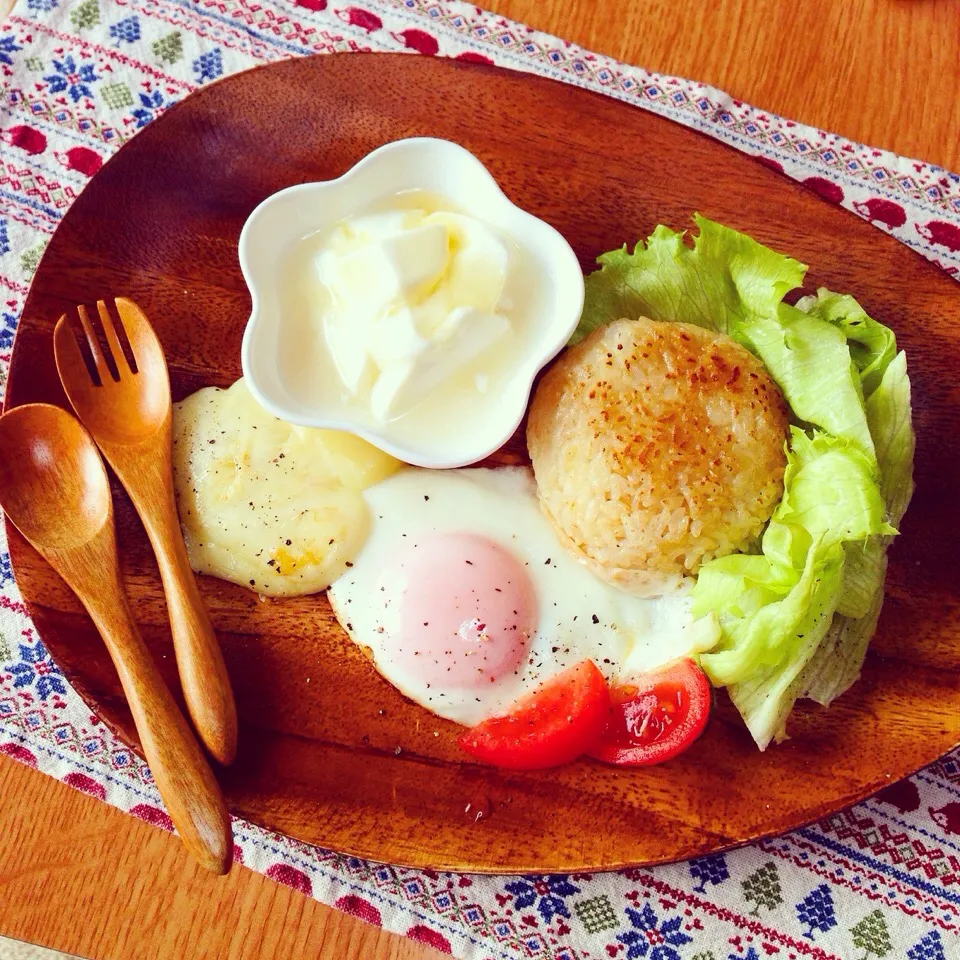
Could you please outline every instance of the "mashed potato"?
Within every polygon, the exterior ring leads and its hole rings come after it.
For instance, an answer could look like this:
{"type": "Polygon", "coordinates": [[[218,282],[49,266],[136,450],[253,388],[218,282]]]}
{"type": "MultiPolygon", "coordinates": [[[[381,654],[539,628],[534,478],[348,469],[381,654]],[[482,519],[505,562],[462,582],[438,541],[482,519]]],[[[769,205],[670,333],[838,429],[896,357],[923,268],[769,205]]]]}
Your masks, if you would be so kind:
{"type": "Polygon", "coordinates": [[[530,408],[527,438],[543,508],[563,540],[597,575],[632,592],[651,594],[672,588],[710,559],[746,549],[755,541],[782,495],[787,421],[786,402],[760,362],[728,337],[688,324],[641,320],[619,320],[601,328],[564,353],[541,380],[530,408]]]}
{"type": "Polygon", "coordinates": [[[343,573],[362,546],[370,526],[369,510],[360,492],[396,471],[401,463],[358,437],[334,431],[294,426],[272,416],[259,406],[241,378],[228,389],[203,388],[173,406],[173,458],[175,489],[180,518],[191,566],[196,572],[213,575],[251,589],[264,596],[291,596],[318,592],[343,573]]]}

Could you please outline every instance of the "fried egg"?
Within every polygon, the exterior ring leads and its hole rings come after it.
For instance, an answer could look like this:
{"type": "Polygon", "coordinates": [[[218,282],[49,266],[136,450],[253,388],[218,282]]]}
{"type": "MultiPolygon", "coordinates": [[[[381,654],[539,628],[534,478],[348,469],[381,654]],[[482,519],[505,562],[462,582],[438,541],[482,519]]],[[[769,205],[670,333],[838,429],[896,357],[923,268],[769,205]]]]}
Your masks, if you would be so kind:
{"type": "Polygon", "coordinates": [[[687,583],[658,597],[639,598],[599,579],[562,547],[538,504],[532,472],[523,467],[442,471],[408,468],[367,489],[363,494],[371,516],[371,533],[346,572],[330,586],[328,596],[339,621],[353,639],[369,652],[379,672],[402,693],[438,715],[468,726],[505,712],[519,696],[578,661],[591,658],[609,680],[709,649],[720,635],[715,619],[693,620],[687,583]]]}

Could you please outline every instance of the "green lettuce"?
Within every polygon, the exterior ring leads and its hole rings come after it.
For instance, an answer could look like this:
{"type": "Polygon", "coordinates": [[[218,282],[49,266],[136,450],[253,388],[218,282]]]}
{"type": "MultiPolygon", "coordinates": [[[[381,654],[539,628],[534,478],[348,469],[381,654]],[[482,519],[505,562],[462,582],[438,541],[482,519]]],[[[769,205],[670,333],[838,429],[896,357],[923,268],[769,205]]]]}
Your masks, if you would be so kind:
{"type": "Polygon", "coordinates": [[[802,283],[807,266],[767,248],[747,236],[695,214],[694,220],[700,230],[691,248],[684,243],[684,235],[659,225],[645,244],[640,240],[631,254],[625,247],[599,256],[600,269],[585,277],[585,299],[581,320],[570,342],[577,342],[596,328],[619,318],[645,316],[653,319],[680,320],[727,334],[737,340],[739,331],[756,318],[774,316],[785,294],[802,283]]]}
{"type": "Polygon", "coordinates": [[[896,343],[894,334],[890,329],[869,317],[856,300],[851,295],[839,295],[822,288],[813,296],[807,296],[796,302],[797,309],[831,323],[840,330],[849,342],[850,356],[860,375],[864,397],[870,396],[879,385],[886,369],[896,354],[896,343]]]}
{"type": "Polygon", "coordinates": [[[814,658],[830,628],[842,586],[842,552],[835,547],[826,556],[814,554],[802,578],[788,597],[789,602],[799,593],[797,605],[803,612],[799,619],[783,618],[771,623],[771,629],[783,635],[788,633],[792,642],[789,655],[776,664],[758,667],[748,678],[728,687],[730,695],[759,748],[764,749],[774,737],[782,738],[788,716],[796,700],[796,681],[814,658]]]}
{"type": "Polygon", "coordinates": [[[833,435],[850,439],[874,461],[875,453],[865,413],[860,375],[852,362],[846,336],[832,324],[781,303],[772,316],[759,318],[735,338],[762,360],[768,371],[780,387],[795,417],[801,421],[814,425],[833,435]]]}
{"type": "Polygon", "coordinates": [[[851,441],[815,431],[812,436],[795,427],[791,431],[783,497],[766,528],[761,543],[762,555],[731,555],[703,565],[694,592],[694,617],[714,611],[721,615],[722,639],[720,650],[701,656],[701,664],[716,685],[731,686],[750,681],[789,662],[796,669],[802,649],[810,659],[817,647],[810,644],[810,632],[815,627],[825,634],[838,601],[843,579],[844,545],[894,531],[885,521],[885,507],[876,483],[872,461],[851,441]],[[828,613],[811,621],[812,610],[828,613]]]}
{"type": "Polygon", "coordinates": [[[802,284],[807,267],[742,234],[696,215],[699,232],[690,246],[681,234],[661,225],[631,252],[624,248],[599,257],[600,269],[586,277],[584,310],[573,343],[614,318],[638,317],[691,323],[726,334],[758,356],[781,389],[792,411],[783,497],[764,532],[756,554],[737,554],[713,560],[701,568],[693,594],[695,615],[718,616],[722,637],[716,650],[700,658],[713,683],[726,687],[760,748],[785,735],[786,720],[797,698],[808,697],[826,705],[856,680],[882,605],[887,550],[911,495],[914,443],[906,362],[891,330],[868,316],[855,298],[822,289],[790,306],[783,298],[802,284]]]}
{"type": "MultiPolygon", "coordinates": [[[[890,535],[871,536],[863,544],[847,544],[843,575],[843,590],[833,622],[817,653],[799,678],[792,693],[798,698],[808,698],[826,706],[848,689],[857,679],[882,607],[890,535]]],[[[907,375],[905,356],[901,351],[888,362],[879,382],[866,401],[867,417],[875,443],[880,473],[879,487],[890,525],[899,526],[913,492],[912,474],[915,440],[911,417],[910,383],[907,375]]],[[[784,735],[781,727],[776,735],[784,735]]]]}
{"type": "Polygon", "coordinates": [[[913,463],[915,448],[915,435],[912,424],[911,409],[911,393],[905,354],[900,352],[889,364],[878,387],[866,401],[867,418],[875,443],[881,477],[880,490],[886,503],[891,523],[898,527],[913,493],[913,463]]]}
{"type": "MultiPolygon", "coordinates": [[[[886,568],[886,554],[881,553],[880,589],[873,594],[870,605],[862,616],[857,617],[835,614],[825,635],[813,655],[790,688],[780,699],[781,710],[792,706],[797,699],[806,698],[826,706],[852,686],[859,677],[869,643],[876,629],[883,600],[882,586],[886,568]]],[[[789,709],[774,718],[774,736],[779,741],[786,737],[786,720],[789,709]]],[[[846,578],[842,587],[846,591],[846,578]]]]}

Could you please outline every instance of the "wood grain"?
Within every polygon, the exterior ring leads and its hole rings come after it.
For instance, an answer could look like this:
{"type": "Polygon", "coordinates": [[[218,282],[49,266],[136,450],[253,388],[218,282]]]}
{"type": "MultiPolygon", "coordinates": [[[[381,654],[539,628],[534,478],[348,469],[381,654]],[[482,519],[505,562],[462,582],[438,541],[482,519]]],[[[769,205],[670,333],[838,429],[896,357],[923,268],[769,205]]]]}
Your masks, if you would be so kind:
{"type": "MultiPolygon", "coordinates": [[[[707,83],[757,107],[838,134],[852,140],[960,171],[960,4],[955,0],[853,0],[798,3],[794,0],[594,0],[486,0],[485,8],[630,64],[707,83]]],[[[16,0],[0,0],[0,16],[6,16],[16,0]]]]}
{"type": "Polygon", "coordinates": [[[225,878],[214,878],[191,860],[177,838],[17,763],[0,756],[0,896],[3,902],[0,924],[3,934],[97,960],[294,960],[439,960],[443,955],[433,949],[393,935],[327,907],[265,877],[237,866],[225,878]],[[40,810],[57,810],[55,824],[37,815],[40,810]]]}
{"type": "MultiPolygon", "coordinates": [[[[454,138],[480,156],[514,201],[560,228],[587,268],[598,253],[648,233],[657,222],[684,226],[695,209],[812,263],[809,285],[855,291],[869,311],[893,325],[908,353],[914,378],[920,490],[894,554],[883,621],[861,682],[831,710],[799,709],[789,743],[761,755],[724,697],[707,734],[686,754],[664,767],[622,772],[587,760],[551,772],[507,773],[466,761],[455,745],[456,728],[401,698],[338,627],[324,596],[265,603],[241,588],[205,577],[201,586],[234,684],[242,733],[237,763],[220,775],[232,812],[300,839],[368,858],[410,865],[497,872],[564,871],[686,858],[808,822],[923,765],[960,741],[960,687],[956,682],[960,604],[952,571],[952,534],[960,520],[952,479],[960,468],[960,448],[932,440],[957,431],[957,392],[938,372],[960,362],[960,307],[953,282],[896,241],[739,153],[653,115],[577,89],[504,71],[424,58],[355,55],[288,61],[222,81],[173,108],[115,155],[74,204],[49,244],[24,309],[8,382],[7,404],[63,400],[49,341],[65,299],[89,302],[115,293],[132,297],[153,318],[167,357],[175,398],[209,383],[227,385],[239,375],[239,344],[250,304],[234,253],[242,222],[263,197],[292,183],[338,176],[373,148],[396,137],[420,134],[454,138]],[[138,210],[137,217],[105,217],[108,210],[138,210]],[[475,108],[465,113],[460,99],[467,88],[475,108]],[[247,162],[270,151],[270,165],[247,162]],[[270,126],[255,122],[269,105],[270,126]]],[[[82,695],[128,740],[136,739],[117,681],[91,624],[31,549],[12,535],[11,550],[18,581],[45,644],[82,695]]],[[[117,512],[127,581],[143,634],[175,685],[162,590],[149,546],[125,497],[117,493],[117,512]]]]}
{"type": "Polygon", "coordinates": [[[960,6],[956,0],[852,0],[796,3],[792,0],[642,0],[600,0],[572,3],[567,0],[487,0],[487,8],[630,64],[711,84],[759,108],[839,134],[849,139],[960,170],[960,6]]]}
{"type": "MultiPolygon", "coordinates": [[[[751,103],[845,135],[960,169],[956,90],[960,89],[960,5],[953,0],[852,0],[847,6],[821,0],[799,5],[793,0],[735,0],[706,5],[698,0],[673,0],[651,7],[650,0],[487,0],[486,6],[589,47],[656,70],[710,82],[751,103]],[[823,31],[818,27],[845,6],[860,11],[843,33],[823,31]],[[896,78],[898,97],[874,78],[882,75],[896,78]],[[901,33],[905,21],[911,24],[909,35],[901,33]],[[816,61],[817,71],[802,67],[816,61]]],[[[232,960],[239,946],[249,945],[247,956],[315,956],[345,960],[436,960],[436,953],[326,908],[249,871],[234,870],[222,886],[195,871],[184,888],[186,857],[169,836],[31,770],[0,758],[0,881],[5,892],[0,931],[102,960],[137,958],[136,943],[149,934],[147,957],[185,957],[181,943],[232,960]],[[165,918],[162,928],[142,922],[146,916],[165,918]]]]}

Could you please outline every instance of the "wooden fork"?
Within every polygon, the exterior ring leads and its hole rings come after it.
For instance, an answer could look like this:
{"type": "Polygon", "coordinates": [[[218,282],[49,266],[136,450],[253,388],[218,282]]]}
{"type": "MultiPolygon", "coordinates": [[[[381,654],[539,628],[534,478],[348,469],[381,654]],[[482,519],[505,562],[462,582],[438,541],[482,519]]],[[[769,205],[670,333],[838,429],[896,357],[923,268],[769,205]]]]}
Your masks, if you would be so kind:
{"type": "Polygon", "coordinates": [[[134,360],[129,364],[105,301],[97,302],[98,311],[114,370],[101,348],[93,322],[84,305],[77,308],[93,363],[93,370],[86,363],[67,315],[60,317],[54,332],[54,349],[59,375],[70,402],[127,491],[143,523],[157,559],[167,601],[175,653],[187,709],[200,738],[212,756],[224,766],[235,758],[237,737],[236,708],[223,657],[191,571],[177,515],[173,486],[171,404],[169,379],[162,347],[145,315],[134,302],[118,297],[114,302],[134,360]]]}

